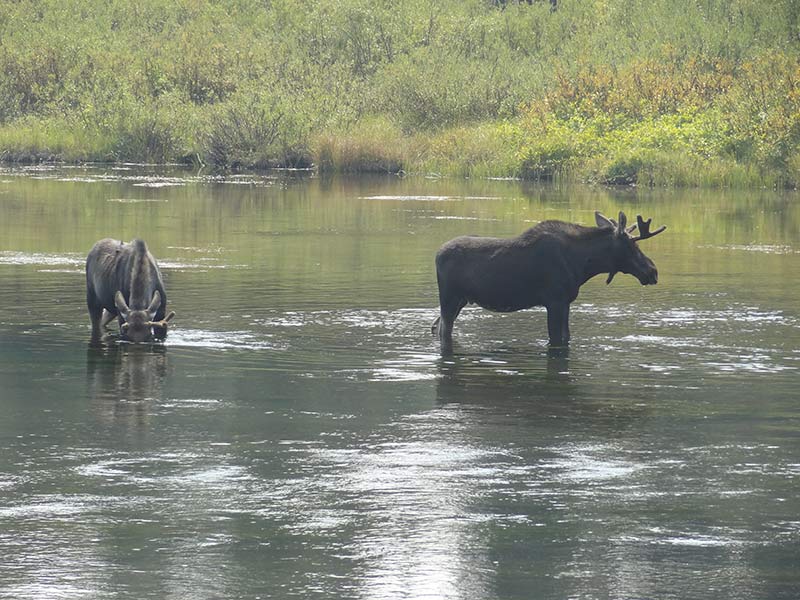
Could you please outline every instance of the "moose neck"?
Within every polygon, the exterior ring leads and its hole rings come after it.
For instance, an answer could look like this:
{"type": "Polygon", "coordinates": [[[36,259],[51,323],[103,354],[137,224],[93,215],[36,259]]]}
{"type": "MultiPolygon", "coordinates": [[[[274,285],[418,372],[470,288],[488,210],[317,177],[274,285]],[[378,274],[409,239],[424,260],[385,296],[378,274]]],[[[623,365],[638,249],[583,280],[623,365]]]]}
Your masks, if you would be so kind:
{"type": "Polygon", "coordinates": [[[613,249],[613,230],[601,230],[593,229],[588,232],[576,237],[571,250],[578,273],[579,282],[580,286],[597,274],[615,272],[613,249]]]}
{"type": "Polygon", "coordinates": [[[149,279],[150,278],[149,265],[147,259],[147,249],[144,243],[140,240],[133,240],[134,247],[132,259],[130,290],[130,300],[129,304],[131,309],[142,310],[149,304],[150,300],[147,296],[149,279]]]}

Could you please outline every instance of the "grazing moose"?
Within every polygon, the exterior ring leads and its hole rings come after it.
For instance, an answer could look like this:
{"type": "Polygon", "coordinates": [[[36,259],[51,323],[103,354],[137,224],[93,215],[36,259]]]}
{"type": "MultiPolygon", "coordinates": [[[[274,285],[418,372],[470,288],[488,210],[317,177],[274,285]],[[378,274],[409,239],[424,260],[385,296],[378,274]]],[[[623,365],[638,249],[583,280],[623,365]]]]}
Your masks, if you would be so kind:
{"type": "Polygon", "coordinates": [[[657,270],[654,263],[639,249],[637,242],[654,236],[665,230],[665,225],[650,232],[651,218],[646,221],[637,215],[637,224],[626,228],[627,217],[621,211],[617,222],[595,212],[597,227],[589,227],[553,220],[541,222],[514,238],[506,239],[466,236],[456,238],[444,244],[438,252],[435,259],[441,313],[432,326],[432,332],[439,336],[443,349],[451,348],[453,322],[466,304],[472,303],[496,312],[510,312],[543,305],[547,311],[549,341],[552,346],[566,345],[570,339],[569,324],[569,307],[577,296],[581,285],[599,273],[609,273],[606,283],[610,283],[617,272],[634,275],[644,285],[657,284],[657,270]],[[639,235],[634,237],[630,234],[638,227],[639,235]]]}
{"type": "Polygon", "coordinates": [[[132,342],[142,342],[166,337],[169,320],[175,315],[173,311],[165,318],[167,298],[159,268],[143,240],[135,239],[128,244],[107,238],[97,242],[90,251],[86,262],[87,304],[92,326],[92,341],[99,341],[103,329],[114,317],[118,317],[121,337],[132,342]]]}

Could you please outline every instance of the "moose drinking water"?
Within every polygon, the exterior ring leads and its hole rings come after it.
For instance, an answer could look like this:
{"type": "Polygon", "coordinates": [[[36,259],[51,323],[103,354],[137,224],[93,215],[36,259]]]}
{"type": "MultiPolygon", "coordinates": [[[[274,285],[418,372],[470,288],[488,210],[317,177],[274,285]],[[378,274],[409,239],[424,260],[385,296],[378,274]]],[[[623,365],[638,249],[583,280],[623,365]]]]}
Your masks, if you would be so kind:
{"type": "Polygon", "coordinates": [[[99,340],[104,328],[114,317],[118,318],[121,338],[133,342],[142,342],[166,337],[169,320],[175,315],[172,311],[165,319],[167,298],[160,271],[156,262],[143,240],[135,239],[129,243],[107,238],[97,242],[90,251],[86,262],[87,304],[92,326],[92,341],[99,340]]]}
{"type": "Polygon", "coordinates": [[[581,285],[599,273],[608,273],[607,284],[619,272],[633,275],[644,285],[657,284],[657,270],[654,263],[639,248],[636,242],[653,237],[666,229],[664,225],[650,232],[651,219],[645,221],[638,215],[636,224],[628,228],[626,215],[620,211],[617,222],[595,212],[597,227],[589,227],[553,220],[541,222],[515,238],[505,239],[470,236],[458,237],[444,244],[438,252],[435,259],[441,315],[432,324],[432,333],[437,333],[444,349],[451,348],[453,322],[466,304],[472,303],[496,312],[512,312],[536,306],[546,307],[549,339],[551,346],[566,345],[570,339],[569,316],[570,304],[576,299],[581,285]],[[638,236],[631,235],[638,228],[638,236]]]}

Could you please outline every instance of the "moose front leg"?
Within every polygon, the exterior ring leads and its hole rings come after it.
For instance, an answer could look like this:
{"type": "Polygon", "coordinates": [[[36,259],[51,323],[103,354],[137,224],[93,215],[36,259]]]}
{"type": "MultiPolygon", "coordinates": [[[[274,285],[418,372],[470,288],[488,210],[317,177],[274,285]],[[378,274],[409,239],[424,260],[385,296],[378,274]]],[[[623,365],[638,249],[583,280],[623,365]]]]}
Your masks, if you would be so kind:
{"type": "Polygon", "coordinates": [[[570,306],[567,302],[547,305],[547,322],[548,326],[549,342],[551,346],[566,346],[570,339],[569,324],[569,310],[570,306]]]}
{"type": "Polygon", "coordinates": [[[87,304],[91,325],[91,337],[92,341],[96,341],[100,339],[102,334],[102,321],[104,309],[98,301],[93,293],[87,291],[87,304]]]}
{"type": "Polygon", "coordinates": [[[102,334],[102,327],[101,323],[102,319],[102,306],[98,309],[96,308],[90,307],[89,311],[91,324],[91,337],[92,341],[97,341],[101,338],[102,334]]]}

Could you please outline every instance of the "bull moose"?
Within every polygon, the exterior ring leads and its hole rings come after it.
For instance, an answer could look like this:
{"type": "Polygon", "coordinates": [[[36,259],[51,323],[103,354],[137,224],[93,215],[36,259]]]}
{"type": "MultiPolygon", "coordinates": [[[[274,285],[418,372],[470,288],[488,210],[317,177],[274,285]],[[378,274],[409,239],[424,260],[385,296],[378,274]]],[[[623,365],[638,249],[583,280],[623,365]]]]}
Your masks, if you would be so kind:
{"type": "Polygon", "coordinates": [[[435,260],[441,313],[432,326],[432,332],[438,335],[444,350],[452,344],[453,323],[465,305],[472,303],[496,312],[512,312],[536,306],[546,307],[550,346],[565,346],[570,339],[569,322],[570,304],[576,299],[581,285],[598,274],[608,273],[607,285],[618,272],[634,275],[642,285],[656,284],[658,276],[655,264],[640,249],[637,243],[665,231],[666,225],[650,232],[651,218],[646,221],[637,215],[637,223],[627,228],[627,216],[620,211],[617,222],[595,212],[596,228],[554,220],[541,222],[514,238],[506,239],[470,236],[458,237],[444,244],[437,253],[435,260]],[[631,235],[638,228],[638,236],[631,235]]]}
{"type": "Polygon", "coordinates": [[[158,264],[142,239],[134,239],[129,243],[107,238],[97,242],[89,252],[86,262],[87,302],[92,328],[92,340],[99,340],[103,330],[114,317],[118,318],[121,338],[133,342],[143,342],[166,337],[169,320],[174,316],[174,312],[166,315],[167,298],[158,264]]]}

